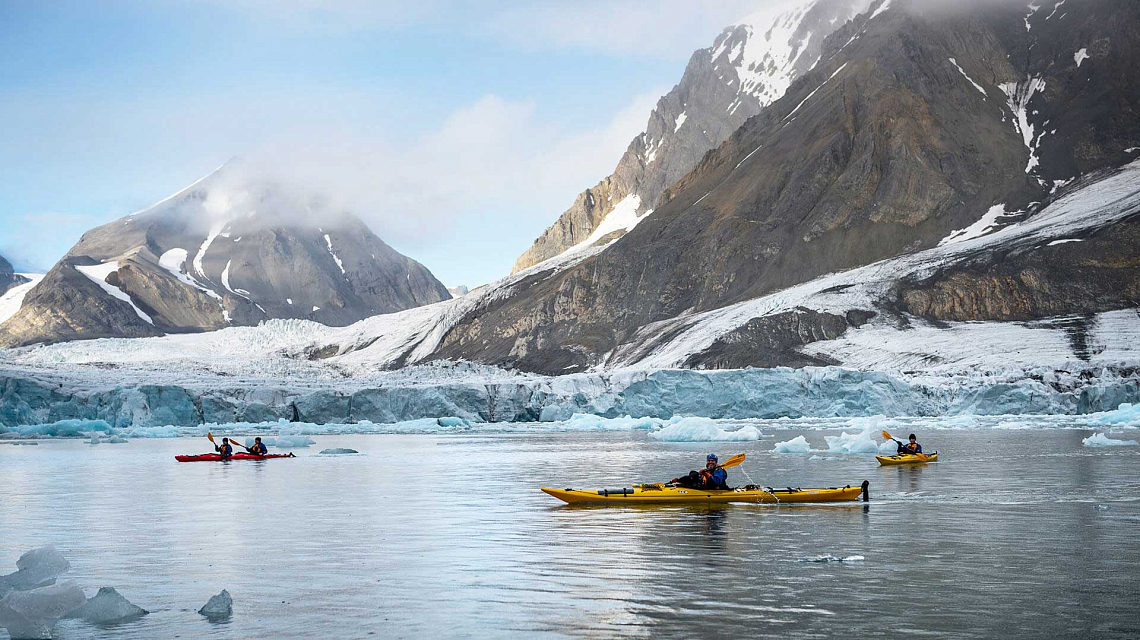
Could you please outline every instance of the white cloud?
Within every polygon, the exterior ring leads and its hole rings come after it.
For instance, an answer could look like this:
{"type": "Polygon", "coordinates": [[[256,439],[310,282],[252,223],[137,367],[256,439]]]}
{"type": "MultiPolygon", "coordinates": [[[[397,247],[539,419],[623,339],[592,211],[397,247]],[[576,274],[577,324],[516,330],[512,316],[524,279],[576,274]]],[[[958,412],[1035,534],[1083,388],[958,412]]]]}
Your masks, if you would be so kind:
{"type": "Polygon", "coordinates": [[[716,2],[693,2],[689,0],[629,0],[618,2],[607,0],[583,0],[575,2],[528,2],[510,6],[494,14],[483,25],[489,34],[528,49],[541,50],[556,48],[614,54],[686,59],[695,49],[710,46],[716,35],[724,28],[767,4],[773,4],[785,0],[720,0],[716,2]]]}

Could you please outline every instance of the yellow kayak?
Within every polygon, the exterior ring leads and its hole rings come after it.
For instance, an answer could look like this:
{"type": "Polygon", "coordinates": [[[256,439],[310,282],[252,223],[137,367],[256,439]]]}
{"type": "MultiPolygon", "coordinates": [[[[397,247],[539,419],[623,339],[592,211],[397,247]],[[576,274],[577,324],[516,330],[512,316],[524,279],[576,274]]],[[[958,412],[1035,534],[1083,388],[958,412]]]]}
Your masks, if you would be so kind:
{"type": "Polygon", "coordinates": [[[745,502],[782,504],[854,501],[862,496],[865,501],[869,499],[868,482],[864,481],[860,486],[803,489],[793,488],[774,489],[750,485],[745,487],[726,490],[705,490],[667,484],[638,484],[631,488],[592,490],[541,488],[542,491],[569,504],[653,504],[745,502]]]}
{"type": "Polygon", "coordinates": [[[908,464],[920,464],[930,462],[936,462],[938,458],[938,451],[921,457],[915,454],[911,454],[888,456],[875,456],[882,466],[908,464]]]}

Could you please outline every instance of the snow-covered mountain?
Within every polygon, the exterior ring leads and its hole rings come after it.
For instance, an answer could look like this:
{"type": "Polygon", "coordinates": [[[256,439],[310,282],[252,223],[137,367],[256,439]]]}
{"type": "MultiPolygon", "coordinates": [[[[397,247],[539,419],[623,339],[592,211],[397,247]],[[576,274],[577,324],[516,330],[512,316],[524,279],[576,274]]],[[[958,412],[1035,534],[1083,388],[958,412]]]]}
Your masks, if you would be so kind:
{"type": "MultiPolygon", "coordinates": [[[[910,0],[882,0],[824,40],[820,62],[791,84],[786,94],[747,122],[663,195],[655,212],[614,243],[564,255],[532,267],[452,303],[355,325],[314,354],[370,350],[390,366],[434,359],[464,359],[549,373],[618,366],[744,367],[862,362],[854,356],[828,355],[827,341],[877,328],[894,331],[966,321],[1043,322],[1075,340],[1114,342],[1095,323],[1134,323],[1132,316],[1104,315],[1135,308],[1140,271],[1135,263],[1136,168],[1129,164],[1140,152],[1140,53],[1140,4],[1119,0],[1089,0],[1054,13],[1006,1],[947,7],[910,0]],[[779,292],[812,290],[805,299],[779,292]],[[860,287],[874,273],[874,292],[860,287]],[[841,295],[858,287],[865,296],[841,295]]],[[[912,350],[934,362],[958,357],[940,341],[962,339],[959,330],[927,333],[930,345],[912,350]]],[[[1064,347],[1073,358],[1088,356],[1086,348],[1064,347]]]]}
{"type": "Polygon", "coordinates": [[[574,204],[517,259],[512,272],[517,272],[570,249],[615,240],[651,213],[665,189],[694,168],[705,153],[722,143],[747,120],[782,95],[797,77],[814,67],[820,58],[824,38],[866,7],[871,0],[805,0],[795,5],[776,3],[723,30],[711,47],[694,52],[678,85],[658,101],[643,132],[632,140],[611,176],[577,195],[574,204]]]}
{"type": "Polygon", "coordinates": [[[269,318],[305,318],[333,326],[345,325],[375,314],[389,313],[450,298],[446,288],[423,266],[391,249],[354,216],[319,198],[261,176],[245,162],[234,161],[176,194],[147,209],[89,231],[45,277],[25,295],[21,309],[0,326],[0,344],[13,345],[106,337],[141,337],[255,324],[269,318]]]}

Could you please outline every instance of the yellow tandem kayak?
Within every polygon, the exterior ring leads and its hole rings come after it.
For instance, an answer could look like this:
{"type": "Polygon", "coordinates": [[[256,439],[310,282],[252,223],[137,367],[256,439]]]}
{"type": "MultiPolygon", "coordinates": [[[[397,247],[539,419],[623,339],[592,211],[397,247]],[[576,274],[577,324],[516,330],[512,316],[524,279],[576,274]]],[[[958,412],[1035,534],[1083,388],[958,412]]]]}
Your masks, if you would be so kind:
{"type": "Polygon", "coordinates": [[[632,488],[589,490],[541,488],[542,491],[569,504],[656,504],[745,502],[782,504],[805,503],[819,503],[857,500],[862,496],[864,500],[869,500],[868,481],[859,486],[820,488],[788,488],[778,489],[761,487],[753,485],[727,490],[706,490],[666,484],[638,484],[632,488]]]}
{"type": "Polygon", "coordinates": [[[936,462],[938,458],[938,451],[921,457],[919,455],[911,454],[888,456],[875,456],[881,465],[885,466],[907,464],[920,464],[930,462],[936,462]]]}

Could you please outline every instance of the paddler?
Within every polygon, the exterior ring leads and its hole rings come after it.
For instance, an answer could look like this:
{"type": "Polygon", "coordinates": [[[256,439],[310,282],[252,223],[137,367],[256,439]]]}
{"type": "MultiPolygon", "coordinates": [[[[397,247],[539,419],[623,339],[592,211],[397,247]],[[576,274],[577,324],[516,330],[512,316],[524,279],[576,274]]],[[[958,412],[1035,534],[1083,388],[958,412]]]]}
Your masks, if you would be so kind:
{"type": "Polygon", "coordinates": [[[898,443],[897,451],[899,455],[910,455],[922,453],[922,446],[916,442],[916,435],[912,433],[909,436],[909,442],[906,444],[898,443]]]}
{"type": "Polygon", "coordinates": [[[221,458],[224,459],[231,457],[233,452],[233,448],[228,438],[223,438],[221,445],[215,445],[216,452],[220,454],[221,458]]]}
{"type": "Polygon", "coordinates": [[[692,471],[686,476],[679,478],[674,478],[671,483],[688,487],[713,490],[727,490],[727,471],[719,467],[718,457],[711,452],[706,459],[706,468],[700,471],[692,471]]]}
{"type": "Polygon", "coordinates": [[[267,447],[262,442],[261,437],[255,437],[255,442],[253,446],[249,447],[248,452],[254,455],[264,456],[268,454],[267,447]]]}

